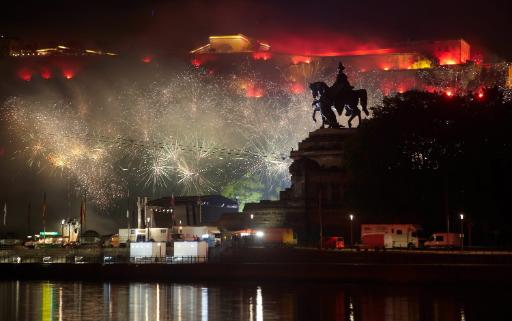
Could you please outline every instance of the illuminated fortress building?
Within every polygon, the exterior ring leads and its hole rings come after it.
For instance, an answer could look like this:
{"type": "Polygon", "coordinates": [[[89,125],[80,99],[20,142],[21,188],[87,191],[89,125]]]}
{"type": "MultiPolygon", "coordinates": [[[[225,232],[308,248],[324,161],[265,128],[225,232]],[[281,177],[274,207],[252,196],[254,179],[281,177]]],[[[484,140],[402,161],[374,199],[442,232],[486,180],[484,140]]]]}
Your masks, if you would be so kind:
{"type": "Polygon", "coordinates": [[[209,36],[209,43],[191,51],[191,62],[196,68],[204,70],[213,75],[217,73],[235,75],[239,81],[239,85],[248,97],[262,98],[270,89],[267,84],[279,84],[282,89],[298,94],[303,93],[308,83],[324,79],[334,79],[338,60],[342,61],[354,86],[368,89],[375,102],[384,96],[409,90],[442,91],[452,95],[469,91],[475,92],[487,87],[496,85],[510,88],[512,84],[512,64],[507,62],[486,63],[479,57],[471,55],[471,46],[464,40],[420,41],[400,44],[392,48],[370,49],[339,52],[334,51],[310,54],[273,51],[270,44],[252,39],[241,34],[224,36],[209,36]],[[243,77],[249,71],[253,74],[252,78],[243,77]]]}

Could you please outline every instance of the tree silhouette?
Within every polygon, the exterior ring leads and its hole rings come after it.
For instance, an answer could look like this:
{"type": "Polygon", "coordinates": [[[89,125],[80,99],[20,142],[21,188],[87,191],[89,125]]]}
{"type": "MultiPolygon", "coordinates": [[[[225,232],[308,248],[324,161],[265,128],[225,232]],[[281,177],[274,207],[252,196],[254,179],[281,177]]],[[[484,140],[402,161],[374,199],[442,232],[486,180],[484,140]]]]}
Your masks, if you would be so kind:
{"type": "Polygon", "coordinates": [[[347,194],[350,206],[361,213],[367,222],[388,222],[419,223],[432,232],[445,231],[447,216],[451,217],[454,227],[458,226],[458,212],[464,212],[473,226],[474,240],[480,243],[490,243],[502,245],[512,244],[512,217],[509,195],[512,173],[512,103],[503,100],[503,92],[497,88],[490,88],[478,93],[458,96],[413,91],[385,98],[382,105],[373,108],[373,117],[361,125],[357,133],[347,143],[346,150],[349,179],[347,194]]]}

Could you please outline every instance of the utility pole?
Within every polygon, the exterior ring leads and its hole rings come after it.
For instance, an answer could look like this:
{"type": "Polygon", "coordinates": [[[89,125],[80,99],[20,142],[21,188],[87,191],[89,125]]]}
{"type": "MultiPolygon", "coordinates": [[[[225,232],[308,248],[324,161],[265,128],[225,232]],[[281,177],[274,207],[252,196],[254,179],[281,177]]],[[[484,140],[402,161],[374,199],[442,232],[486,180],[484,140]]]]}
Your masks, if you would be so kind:
{"type": "Polygon", "coordinates": [[[199,213],[199,224],[201,227],[202,223],[202,203],[201,198],[202,197],[198,196],[199,213]]]}
{"type": "Polygon", "coordinates": [[[31,234],[31,204],[29,200],[27,211],[27,236],[30,236],[31,234]]]}
{"type": "Polygon", "coordinates": [[[354,216],[353,214],[349,214],[350,224],[350,244],[352,248],[354,244],[353,241],[353,222],[354,216]]]}
{"type": "Polygon", "coordinates": [[[137,197],[137,229],[140,229],[142,224],[141,219],[141,202],[140,197],[137,197]]]}
{"type": "Polygon", "coordinates": [[[462,213],[460,213],[460,232],[461,246],[461,250],[465,249],[464,248],[464,228],[463,230],[464,224],[464,214],[462,213]]]}
{"type": "Polygon", "coordinates": [[[322,196],[321,187],[319,188],[318,197],[318,204],[319,220],[320,232],[319,230],[320,242],[320,250],[323,250],[323,230],[322,211],[322,196]]]}
{"type": "Polygon", "coordinates": [[[43,195],[43,205],[42,210],[43,226],[43,230],[44,234],[43,236],[45,240],[46,238],[46,221],[47,207],[46,192],[44,192],[43,195]]]}

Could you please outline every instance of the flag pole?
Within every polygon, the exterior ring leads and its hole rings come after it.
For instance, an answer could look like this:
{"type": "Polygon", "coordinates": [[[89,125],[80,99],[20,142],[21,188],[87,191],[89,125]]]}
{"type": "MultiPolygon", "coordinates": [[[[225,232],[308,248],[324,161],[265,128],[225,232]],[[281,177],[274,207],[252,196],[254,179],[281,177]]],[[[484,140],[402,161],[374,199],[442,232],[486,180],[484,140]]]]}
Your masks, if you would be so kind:
{"type": "Polygon", "coordinates": [[[29,200],[28,204],[27,215],[27,236],[30,236],[31,234],[31,203],[29,200]]]}
{"type": "Polygon", "coordinates": [[[43,192],[43,211],[42,215],[43,219],[43,234],[44,232],[43,238],[46,239],[46,223],[47,205],[46,192],[43,192]]]}

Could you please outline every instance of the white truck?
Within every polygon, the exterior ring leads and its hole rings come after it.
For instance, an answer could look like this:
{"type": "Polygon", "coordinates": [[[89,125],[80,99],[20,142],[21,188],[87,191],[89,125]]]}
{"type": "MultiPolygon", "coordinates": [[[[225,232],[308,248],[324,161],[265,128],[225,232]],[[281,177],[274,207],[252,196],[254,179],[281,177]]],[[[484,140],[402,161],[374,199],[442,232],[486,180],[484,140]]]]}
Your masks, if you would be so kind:
{"type": "Polygon", "coordinates": [[[428,248],[453,248],[460,247],[462,239],[459,233],[438,232],[433,234],[426,242],[425,240],[424,246],[428,248]]]}
{"type": "Polygon", "coordinates": [[[373,248],[377,249],[392,248],[419,248],[418,232],[422,229],[419,225],[411,224],[361,224],[361,234],[362,248],[373,248]]]}

